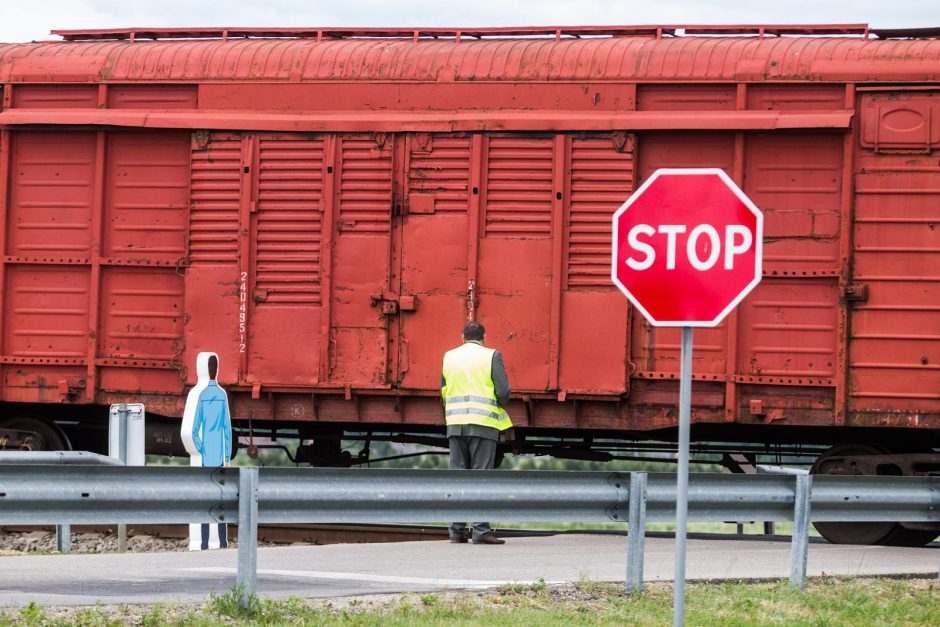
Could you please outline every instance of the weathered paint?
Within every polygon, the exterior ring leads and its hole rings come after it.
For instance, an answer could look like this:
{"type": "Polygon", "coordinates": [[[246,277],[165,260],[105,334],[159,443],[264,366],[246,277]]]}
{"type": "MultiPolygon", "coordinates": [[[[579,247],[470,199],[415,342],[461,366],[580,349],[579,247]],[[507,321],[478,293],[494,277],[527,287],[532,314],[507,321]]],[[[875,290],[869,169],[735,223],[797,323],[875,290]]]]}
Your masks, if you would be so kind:
{"type": "Polygon", "coordinates": [[[930,80],[940,53],[940,41],[932,39],[901,40],[813,37],[683,37],[661,38],[642,36],[618,37],[473,40],[392,38],[382,39],[229,39],[225,41],[148,41],[55,42],[0,46],[0,81],[44,82],[51,77],[65,77],[72,82],[101,81],[346,81],[395,83],[402,80],[441,82],[574,81],[615,80],[692,81],[785,80],[930,80]]]}
{"type": "Polygon", "coordinates": [[[609,37],[574,39],[569,28],[543,39],[484,39],[534,33],[465,31],[458,39],[427,40],[428,31],[357,40],[360,31],[322,32],[311,39],[232,39],[201,41],[98,41],[0,46],[0,207],[3,254],[0,266],[0,400],[20,402],[83,403],[145,398],[150,412],[178,416],[196,352],[216,350],[236,418],[439,426],[438,364],[470,314],[488,326],[488,341],[503,352],[516,393],[509,410],[521,427],[645,431],[675,426],[679,343],[677,330],[650,328],[609,284],[609,216],[656,168],[721,167],[765,212],[764,280],[732,317],[696,337],[694,417],[697,422],[766,426],[883,426],[932,429],[940,422],[937,262],[937,124],[940,40],[874,40],[863,27],[806,27],[807,34],[857,33],[860,37],[773,37],[791,27],[753,27],[754,37],[668,37],[671,27],[641,27],[609,37]]]}

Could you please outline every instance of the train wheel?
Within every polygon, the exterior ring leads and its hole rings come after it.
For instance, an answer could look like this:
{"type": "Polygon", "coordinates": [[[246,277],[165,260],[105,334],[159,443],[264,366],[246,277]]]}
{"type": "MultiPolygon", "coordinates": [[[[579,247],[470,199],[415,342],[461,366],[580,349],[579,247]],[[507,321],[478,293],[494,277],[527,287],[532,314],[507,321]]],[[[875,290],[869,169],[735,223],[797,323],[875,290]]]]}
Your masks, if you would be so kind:
{"type": "MultiPolygon", "coordinates": [[[[855,544],[866,545],[881,544],[900,529],[900,525],[895,521],[854,523],[850,522],[817,522],[813,524],[821,535],[830,542],[837,544],[855,544]]],[[[887,453],[887,451],[873,445],[857,443],[837,445],[831,448],[817,459],[810,470],[811,474],[848,474],[836,467],[826,463],[833,458],[849,455],[874,455],[887,453]]]]}
{"type": "Polygon", "coordinates": [[[899,523],[891,533],[879,543],[888,546],[911,547],[922,547],[934,540],[938,534],[936,530],[930,530],[914,529],[908,528],[899,523]]]}
{"type": "Polygon", "coordinates": [[[10,419],[0,424],[0,428],[29,432],[30,434],[24,441],[22,449],[35,451],[58,451],[71,449],[68,439],[58,427],[41,419],[28,417],[20,417],[10,419]]]}

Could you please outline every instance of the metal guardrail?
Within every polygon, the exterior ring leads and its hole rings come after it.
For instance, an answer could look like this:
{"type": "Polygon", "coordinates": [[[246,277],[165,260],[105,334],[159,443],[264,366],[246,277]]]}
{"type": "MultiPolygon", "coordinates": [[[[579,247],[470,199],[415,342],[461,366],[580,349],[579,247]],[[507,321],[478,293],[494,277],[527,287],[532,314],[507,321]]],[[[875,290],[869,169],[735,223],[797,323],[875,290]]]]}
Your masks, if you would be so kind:
{"type": "MultiPolygon", "coordinates": [[[[119,459],[85,451],[0,451],[0,465],[19,464],[47,465],[51,464],[72,465],[99,465],[124,466],[123,462],[119,459]]],[[[59,552],[65,554],[71,551],[71,528],[69,524],[56,524],[56,547],[59,552]]]]}
{"type": "Polygon", "coordinates": [[[25,464],[48,465],[53,464],[76,465],[101,465],[124,466],[123,462],[116,458],[85,451],[1,451],[0,456],[0,465],[19,464],[25,464]]]}
{"type": "MultiPolygon", "coordinates": [[[[201,523],[238,523],[238,580],[244,604],[255,589],[258,522],[304,523],[447,522],[462,519],[492,519],[524,521],[620,521],[641,532],[628,534],[626,591],[642,591],[644,522],[675,520],[676,475],[663,473],[407,470],[374,469],[139,467],[7,465],[0,473],[0,524],[201,523]]],[[[793,586],[802,586],[805,579],[809,521],[940,521],[940,477],[878,477],[692,474],[689,480],[688,520],[700,521],[753,520],[794,521],[790,579],[793,586]]]]}

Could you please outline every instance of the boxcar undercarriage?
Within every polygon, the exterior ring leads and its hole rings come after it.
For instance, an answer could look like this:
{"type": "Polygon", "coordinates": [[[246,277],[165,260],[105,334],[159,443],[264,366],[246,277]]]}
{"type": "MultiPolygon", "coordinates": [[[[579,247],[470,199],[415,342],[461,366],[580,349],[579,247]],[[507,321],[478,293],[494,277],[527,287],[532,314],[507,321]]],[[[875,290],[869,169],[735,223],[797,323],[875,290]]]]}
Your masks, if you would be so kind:
{"type": "MultiPolygon", "coordinates": [[[[692,428],[691,464],[721,466],[725,472],[739,473],[805,471],[817,474],[919,476],[940,474],[940,451],[933,431],[927,439],[904,428],[778,427],[771,435],[759,425],[696,423],[692,428]]],[[[235,447],[255,459],[263,449],[281,449],[294,464],[321,467],[355,467],[393,459],[446,454],[447,442],[441,426],[400,425],[339,422],[299,422],[288,420],[236,420],[233,425],[235,447]],[[389,457],[375,457],[372,446],[379,442],[415,445],[409,451],[389,457]]],[[[623,461],[673,463],[676,458],[676,428],[645,431],[585,430],[525,427],[512,430],[499,444],[497,467],[506,455],[550,456],[555,458],[601,462],[623,461]]],[[[59,406],[50,412],[49,406],[2,403],[0,415],[13,417],[0,420],[0,450],[85,450],[106,454],[108,406],[87,406],[77,413],[75,406],[59,406]]],[[[887,522],[864,523],[816,523],[817,530],[833,543],[923,546],[940,534],[940,525],[887,522]]],[[[186,456],[180,440],[178,417],[148,416],[146,449],[152,455],[186,456]]]]}

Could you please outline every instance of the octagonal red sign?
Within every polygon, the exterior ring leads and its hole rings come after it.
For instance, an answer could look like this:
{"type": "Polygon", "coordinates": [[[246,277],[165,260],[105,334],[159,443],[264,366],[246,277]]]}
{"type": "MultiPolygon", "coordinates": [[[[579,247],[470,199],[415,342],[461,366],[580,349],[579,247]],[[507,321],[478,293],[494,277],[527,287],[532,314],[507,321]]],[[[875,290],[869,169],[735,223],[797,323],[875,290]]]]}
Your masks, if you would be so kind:
{"type": "Polygon", "coordinates": [[[653,326],[715,327],[757,284],[761,277],[763,215],[721,168],[698,169],[659,169],[618,209],[613,218],[612,280],[653,326]]]}

